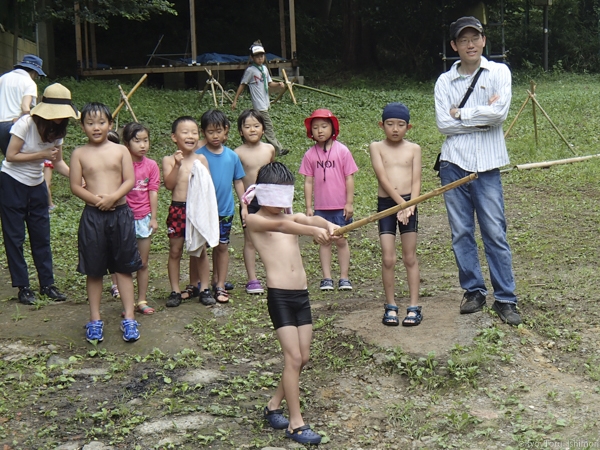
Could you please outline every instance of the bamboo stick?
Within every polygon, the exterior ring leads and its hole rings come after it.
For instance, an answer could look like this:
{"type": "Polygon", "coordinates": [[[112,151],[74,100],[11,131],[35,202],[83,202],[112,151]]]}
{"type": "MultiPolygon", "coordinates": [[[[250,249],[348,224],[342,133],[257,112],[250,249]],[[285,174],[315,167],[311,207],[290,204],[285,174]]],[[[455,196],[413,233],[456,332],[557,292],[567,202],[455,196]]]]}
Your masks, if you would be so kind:
{"type": "Polygon", "coordinates": [[[389,216],[407,208],[422,202],[428,199],[442,194],[459,186],[474,180],[478,177],[477,173],[472,173],[472,174],[422,195],[408,201],[354,222],[348,225],[336,229],[333,234],[335,236],[340,236],[362,226],[380,219],[389,216]]]}
{"type": "Polygon", "coordinates": [[[590,155],[577,157],[558,160],[548,161],[543,162],[531,163],[516,165],[515,168],[519,170],[526,170],[536,168],[544,168],[556,165],[566,164],[585,161],[593,158],[600,157],[600,154],[590,155]]]}
{"type": "Polygon", "coordinates": [[[119,91],[120,91],[122,100],[124,101],[131,114],[133,118],[136,123],[140,123],[139,122],[136,117],[132,107],[131,106],[128,100],[126,95],[121,86],[122,85],[118,85],[119,91]]]}
{"type": "MultiPolygon", "coordinates": [[[[129,100],[133,94],[145,80],[147,78],[147,74],[144,74],[136,84],[130,91],[126,96],[127,100],[129,100]]],[[[122,99],[121,101],[113,113],[113,118],[116,117],[122,107],[125,106],[125,103],[122,99]]]]}
{"type": "Polygon", "coordinates": [[[295,96],[293,92],[293,87],[292,89],[293,83],[290,82],[285,71],[285,69],[281,69],[282,73],[285,80],[285,85],[287,89],[288,89],[291,96],[294,104],[297,105],[297,102],[295,96]]]}
{"type": "Polygon", "coordinates": [[[530,97],[528,96],[523,103],[517,114],[504,134],[504,138],[506,138],[515,124],[517,120],[529,101],[530,101],[530,97]]]}
{"type": "Polygon", "coordinates": [[[555,124],[553,122],[549,116],[541,106],[533,94],[528,90],[527,91],[530,97],[535,104],[540,110],[558,134],[568,147],[571,152],[575,155],[577,156],[577,153],[573,150],[572,146],[566,139],[555,124]]]}
{"type": "MultiPolygon", "coordinates": [[[[536,104],[532,102],[532,110],[534,126],[534,133],[535,137],[536,147],[539,145],[538,142],[538,136],[537,119],[537,115],[535,105],[536,104]]],[[[535,92],[536,86],[532,79],[530,82],[531,90],[531,91],[534,97],[535,96],[535,92]]]]}

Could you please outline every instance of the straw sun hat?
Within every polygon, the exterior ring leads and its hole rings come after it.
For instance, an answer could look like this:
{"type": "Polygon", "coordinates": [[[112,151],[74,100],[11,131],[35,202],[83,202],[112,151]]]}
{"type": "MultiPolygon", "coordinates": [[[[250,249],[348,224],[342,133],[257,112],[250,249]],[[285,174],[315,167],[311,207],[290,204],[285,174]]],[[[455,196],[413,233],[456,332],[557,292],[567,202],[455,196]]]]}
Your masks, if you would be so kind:
{"type": "Polygon", "coordinates": [[[69,90],[58,82],[54,84],[50,85],[45,89],[41,100],[31,111],[31,115],[36,115],[48,120],[70,118],[79,119],[80,113],[71,101],[71,94],[69,90]]]}

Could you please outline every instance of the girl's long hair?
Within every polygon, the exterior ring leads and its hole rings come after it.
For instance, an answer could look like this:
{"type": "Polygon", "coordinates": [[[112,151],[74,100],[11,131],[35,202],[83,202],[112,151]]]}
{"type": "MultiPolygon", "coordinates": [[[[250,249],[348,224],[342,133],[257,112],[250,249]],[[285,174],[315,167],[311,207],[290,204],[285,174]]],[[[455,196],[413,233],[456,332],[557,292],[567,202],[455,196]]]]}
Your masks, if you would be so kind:
{"type": "Polygon", "coordinates": [[[48,120],[36,115],[33,115],[32,118],[37,128],[39,134],[43,142],[49,143],[65,137],[67,133],[67,128],[69,121],[68,117],[63,119],[58,124],[52,120],[48,120]]]}

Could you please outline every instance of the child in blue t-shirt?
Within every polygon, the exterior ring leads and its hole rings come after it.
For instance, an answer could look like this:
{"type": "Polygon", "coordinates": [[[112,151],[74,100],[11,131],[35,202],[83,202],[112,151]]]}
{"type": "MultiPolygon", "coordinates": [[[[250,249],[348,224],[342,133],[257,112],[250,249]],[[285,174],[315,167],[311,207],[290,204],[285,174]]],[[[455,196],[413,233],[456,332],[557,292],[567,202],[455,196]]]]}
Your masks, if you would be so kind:
{"type": "Polygon", "coordinates": [[[235,205],[231,187],[232,183],[242,206],[242,217],[244,221],[247,214],[247,206],[241,200],[244,190],[242,179],[245,175],[244,169],[238,156],[234,151],[223,145],[225,138],[229,131],[230,123],[226,115],[218,110],[210,110],[201,115],[201,131],[205,138],[207,144],[195,152],[204,155],[208,161],[209,167],[216,193],[220,227],[219,245],[213,249],[212,257],[213,261],[213,282],[215,298],[218,303],[228,303],[229,295],[225,288],[225,281],[227,276],[229,260],[228,246],[232,222],[235,211],[235,205]]]}

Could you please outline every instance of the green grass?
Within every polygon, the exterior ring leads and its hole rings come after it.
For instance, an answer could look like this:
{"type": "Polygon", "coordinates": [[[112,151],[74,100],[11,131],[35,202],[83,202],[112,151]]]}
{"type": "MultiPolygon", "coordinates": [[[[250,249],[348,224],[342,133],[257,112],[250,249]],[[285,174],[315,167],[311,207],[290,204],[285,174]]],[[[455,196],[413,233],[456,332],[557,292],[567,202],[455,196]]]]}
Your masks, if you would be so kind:
{"type": "MultiPolygon", "coordinates": [[[[596,236],[600,227],[600,159],[587,162],[526,171],[511,170],[503,175],[511,246],[524,325],[515,330],[502,326],[485,326],[470,346],[456,346],[445,359],[435,354],[409,356],[399,347],[382,351],[336,325],[352,307],[312,289],[311,300],[322,307],[315,310],[315,330],[310,363],[302,377],[301,405],[312,412],[347,407],[335,395],[327,402],[310,394],[350,372],[375,381],[364,383],[361,397],[373,403],[362,407],[365,423],[380,402],[386,418],[356,430],[355,445],[376,449],[383,433],[374,427],[401,429],[411,439],[426,439],[426,448],[486,448],[497,440],[496,426],[503,426],[502,444],[520,448],[542,444],[546,438],[557,439],[567,431],[581,428],[583,436],[593,436],[597,425],[593,419],[579,424],[567,414],[533,418],[520,398],[534,388],[533,383],[509,383],[496,372],[509,370],[522,356],[542,347],[549,363],[599,391],[600,362],[592,328],[600,326],[600,315],[596,309],[599,249],[596,236]],[[500,411],[499,425],[479,422],[469,403],[484,399],[500,411]],[[380,377],[391,377],[408,396],[400,401],[385,397],[377,381],[380,377]],[[452,398],[452,408],[438,408],[439,400],[452,398]],[[375,365],[377,354],[383,354],[383,363],[375,365]]],[[[67,367],[47,366],[48,353],[24,357],[16,361],[0,360],[0,439],[16,448],[53,448],[67,436],[78,435],[134,449],[133,428],[153,418],[193,413],[211,414],[217,423],[185,435],[186,447],[233,448],[249,441],[255,448],[284,442],[266,431],[256,412],[278,380],[279,363],[270,360],[281,355],[263,303],[250,301],[241,294],[222,317],[192,316],[184,331],[203,353],[186,350],[170,356],[157,349],[144,356],[116,355],[99,346],[71,352],[67,367]],[[227,376],[205,387],[178,381],[178,376],[194,368],[215,368],[227,376]],[[83,381],[72,376],[73,370],[84,367],[105,367],[108,372],[83,381]],[[43,427],[27,422],[23,433],[13,427],[27,409],[43,427]],[[104,399],[87,397],[85,383],[106,392],[104,399]],[[236,420],[236,427],[224,426],[227,418],[236,420]],[[257,364],[248,368],[249,358],[257,364]]],[[[281,160],[297,173],[303,153],[311,146],[302,122],[314,109],[328,107],[340,120],[340,140],[350,148],[360,169],[356,177],[355,218],[362,218],[375,212],[377,185],[369,160],[368,143],[384,138],[377,125],[383,106],[390,101],[403,101],[410,107],[413,126],[407,137],[423,148],[423,193],[440,186],[431,167],[444,139],[435,127],[432,82],[356,78],[345,83],[316,86],[343,96],[339,99],[296,88],[297,106],[286,97],[271,109],[277,136],[293,152],[281,160]]],[[[538,144],[535,139],[531,104],[523,111],[507,140],[512,165],[599,153],[600,104],[592,100],[600,96],[600,77],[589,75],[549,75],[537,77],[537,99],[573,147],[567,147],[538,109],[538,144]]],[[[450,247],[443,200],[438,197],[423,204],[418,254],[424,286],[421,296],[434,298],[458,287],[454,257],[450,247]]],[[[158,90],[142,86],[131,99],[137,117],[151,129],[151,157],[158,161],[175,150],[170,138],[170,123],[179,115],[199,116],[211,107],[209,95],[198,103],[199,92],[158,90]]],[[[70,194],[67,179],[54,175],[53,196],[58,208],[51,215],[52,246],[58,285],[80,303],[85,300],[85,279],[74,270],[77,262],[77,227],[83,203],[70,194]]],[[[381,300],[379,247],[375,223],[351,234],[352,276],[356,286],[354,297],[381,300]]],[[[102,101],[114,108],[118,100],[117,81],[60,80],[72,90],[75,103],[80,107],[87,101],[102,101]]],[[[545,408],[577,411],[585,397],[582,388],[559,389],[544,385],[545,408]]],[[[159,193],[159,233],[153,238],[152,255],[162,262],[169,246],[163,226],[171,196],[163,187],[159,193]]],[[[321,277],[317,248],[304,238],[302,249],[310,287],[315,287],[321,277]]],[[[517,73],[513,90],[513,103],[505,130],[526,98],[530,79],[517,73]]],[[[86,138],[74,122],[65,141],[65,160],[86,138]]],[[[345,432],[346,424],[330,422],[318,428],[333,441],[327,448],[341,448],[335,436],[345,432]]],[[[231,280],[240,285],[244,277],[240,248],[232,248],[231,280]]],[[[303,179],[297,176],[294,210],[303,211],[303,179]]],[[[397,277],[398,296],[407,296],[404,270],[399,260],[397,277]]],[[[20,308],[8,309],[12,323],[20,323],[28,315],[20,308]]],[[[167,271],[165,267],[151,266],[151,283],[167,271]]],[[[230,131],[230,148],[241,144],[236,130],[230,131]]],[[[247,95],[239,102],[239,111],[251,105],[247,95]]],[[[122,125],[131,117],[123,110],[118,124],[122,125]]],[[[435,323],[425,321],[421,326],[435,330],[435,323]]],[[[226,111],[234,124],[238,112],[226,111]]],[[[237,219],[232,232],[242,233],[237,219]]],[[[160,290],[149,295],[162,299],[160,290]]]]}

